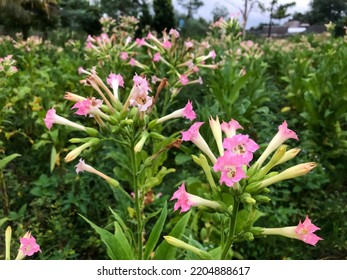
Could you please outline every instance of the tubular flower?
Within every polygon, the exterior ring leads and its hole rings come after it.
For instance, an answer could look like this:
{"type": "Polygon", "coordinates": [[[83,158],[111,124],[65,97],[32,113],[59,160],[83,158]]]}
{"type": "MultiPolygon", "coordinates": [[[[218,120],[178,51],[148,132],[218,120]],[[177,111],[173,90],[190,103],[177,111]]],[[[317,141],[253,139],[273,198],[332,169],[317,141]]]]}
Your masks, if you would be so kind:
{"type": "Polygon", "coordinates": [[[315,246],[319,240],[324,240],[318,236],[313,233],[317,230],[320,230],[320,228],[314,225],[308,217],[307,215],[306,218],[304,222],[299,221],[299,223],[297,226],[278,228],[263,228],[261,234],[264,235],[279,235],[284,236],[290,238],[301,240],[306,243],[315,246]]]}
{"type": "Polygon", "coordinates": [[[20,239],[20,243],[21,243],[18,254],[16,258],[16,260],[20,260],[24,258],[26,256],[31,256],[35,253],[40,251],[41,253],[40,246],[36,243],[36,239],[32,236],[30,231],[29,231],[21,238],[20,239]]]}
{"type": "Polygon", "coordinates": [[[155,53],[152,60],[155,62],[156,62],[160,61],[161,57],[161,56],[160,52],[156,52],[158,53],[155,53]]]}
{"type": "Polygon", "coordinates": [[[51,129],[54,123],[70,126],[76,128],[80,130],[86,131],[86,128],[83,126],[75,123],[60,116],[56,114],[56,110],[54,108],[47,110],[46,116],[44,119],[45,124],[48,129],[51,129]]]}
{"type": "Polygon", "coordinates": [[[186,85],[189,81],[189,80],[187,76],[182,74],[182,76],[181,74],[179,80],[182,85],[186,85]]]}
{"type": "Polygon", "coordinates": [[[218,158],[217,161],[213,167],[214,171],[221,171],[221,173],[220,184],[225,183],[228,187],[232,187],[235,183],[239,182],[241,179],[246,178],[246,174],[244,172],[242,167],[243,163],[244,160],[243,160],[242,156],[234,154],[229,151],[225,151],[224,155],[218,158]]]}
{"type": "Polygon", "coordinates": [[[157,120],[156,123],[161,123],[170,119],[172,119],[182,117],[186,118],[190,120],[194,120],[196,118],[196,114],[193,109],[192,102],[190,101],[188,101],[185,107],[175,111],[157,120]]]}
{"type": "Polygon", "coordinates": [[[177,209],[181,208],[180,213],[189,211],[192,206],[204,206],[215,209],[216,210],[220,208],[221,208],[221,206],[218,202],[207,200],[195,195],[189,194],[185,189],[185,183],[183,182],[176,192],[175,192],[170,200],[178,199],[174,206],[174,211],[179,210],[177,209]]]}
{"type": "Polygon", "coordinates": [[[202,151],[209,157],[213,164],[217,161],[214,155],[204,139],[203,138],[199,132],[199,129],[202,124],[204,124],[204,122],[196,122],[190,127],[188,131],[181,132],[182,134],[182,140],[185,141],[190,141],[192,142],[202,151]]]}
{"type": "Polygon", "coordinates": [[[253,158],[253,154],[258,148],[259,150],[259,145],[249,138],[249,136],[247,135],[237,134],[239,135],[235,135],[231,138],[225,138],[223,142],[223,147],[227,150],[235,154],[240,155],[241,155],[243,160],[243,164],[244,164],[248,165],[249,163],[253,158]]]}
{"type": "Polygon", "coordinates": [[[292,139],[299,140],[295,132],[289,129],[288,128],[287,123],[285,120],[278,128],[278,132],[272,139],[263,153],[256,162],[256,166],[260,167],[268,156],[288,139],[292,139]]]}
{"type": "Polygon", "coordinates": [[[97,170],[93,167],[85,163],[86,162],[82,159],[80,159],[78,164],[74,167],[76,167],[76,173],[82,172],[86,171],[97,175],[104,179],[106,181],[111,185],[115,187],[119,187],[119,182],[116,180],[97,170]]]}
{"type": "Polygon", "coordinates": [[[72,108],[73,109],[77,109],[77,110],[74,114],[86,116],[89,114],[89,115],[93,115],[98,111],[101,106],[103,101],[99,99],[91,98],[83,100],[78,100],[72,108]]]}
{"type": "Polygon", "coordinates": [[[118,96],[118,89],[119,87],[123,87],[124,89],[124,82],[123,77],[119,74],[115,74],[111,72],[108,77],[107,79],[107,83],[113,90],[114,95],[117,100],[119,99],[118,96]]]}
{"type": "Polygon", "coordinates": [[[215,121],[212,117],[210,117],[209,122],[213,135],[215,139],[220,156],[222,156],[224,153],[223,145],[222,142],[223,142],[222,137],[222,132],[221,127],[218,116],[217,116],[215,121]]]}
{"type": "Polygon", "coordinates": [[[236,130],[239,129],[243,129],[243,128],[237,121],[232,119],[231,121],[227,123],[223,121],[221,125],[221,128],[222,130],[228,138],[229,138],[233,137],[236,133],[236,130]]]}

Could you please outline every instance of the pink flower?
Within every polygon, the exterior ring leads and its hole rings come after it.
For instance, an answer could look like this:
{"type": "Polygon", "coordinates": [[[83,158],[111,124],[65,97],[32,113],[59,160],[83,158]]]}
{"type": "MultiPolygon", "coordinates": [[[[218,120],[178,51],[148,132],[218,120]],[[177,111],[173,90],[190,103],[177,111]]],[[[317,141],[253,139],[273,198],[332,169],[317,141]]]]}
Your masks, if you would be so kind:
{"type": "Polygon", "coordinates": [[[190,194],[191,193],[186,192],[185,187],[185,183],[183,182],[182,184],[174,194],[170,200],[178,199],[174,206],[174,211],[179,210],[177,209],[181,208],[180,213],[189,211],[192,206],[205,206],[216,210],[221,208],[221,205],[217,202],[209,200],[204,199],[198,196],[190,194]]]}
{"type": "Polygon", "coordinates": [[[139,46],[139,47],[144,45],[146,42],[145,43],[145,38],[140,38],[142,39],[136,38],[135,43],[136,41],[137,46],[139,46]]]}
{"type": "Polygon", "coordinates": [[[319,237],[315,234],[313,232],[317,231],[315,230],[320,230],[320,228],[314,225],[308,217],[307,215],[306,218],[304,222],[299,221],[299,223],[295,230],[296,234],[298,235],[301,240],[308,244],[315,246],[318,241],[323,239],[319,237]]]}
{"type": "Polygon", "coordinates": [[[172,44],[171,42],[167,40],[168,41],[164,41],[162,44],[162,46],[166,49],[167,49],[171,48],[172,44]]]}
{"type": "Polygon", "coordinates": [[[278,127],[278,131],[277,133],[272,139],[263,153],[259,158],[256,163],[258,167],[260,167],[268,156],[288,139],[292,139],[299,140],[295,132],[289,129],[288,130],[287,122],[285,121],[278,127]]]}
{"type": "Polygon", "coordinates": [[[125,61],[126,60],[127,60],[129,56],[128,53],[129,52],[121,52],[120,55],[121,60],[125,61]]]}
{"type": "Polygon", "coordinates": [[[121,74],[115,74],[111,72],[108,77],[107,80],[107,84],[113,89],[119,86],[124,87],[124,82],[123,78],[121,74]]]}
{"type": "Polygon", "coordinates": [[[157,53],[155,53],[153,57],[153,61],[156,62],[160,61],[161,55],[158,51],[157,53]]]}
{"type": "Polygon", "coordinates": [[[93,96],[93,98],[89,98],[84,100],[80,100],[76,102],[72,109],[79,109],[74,114],[87,116],[89,114],[93,115],[93,114],[97,109],[101,107],[103,101],[99,99],[95,99],[93,96]]]}
{"type": "Polygon", "coordinates": [[[78,173],[91,170],[91,166],[86,164],[84,160],[82,159],[80,159],[78,164],[74,167],[76,167],[76,171],[77,175],[78,173]]]}
{"type": "Polygon", "coordinates": [[[263,228],[261,234],[264,235],[279,235],[284,236],[290,238],[301,240],[308,244],[315,246],[319,240],[324,240],[313,233],[317,230],[321,229],[310,222],[312,221],[310,220],[307,215],[306,218],[304,222],[299,221],[299,224],[296,226],[287,227],[279,228],[263,228]]]}
{"type": "Polygon", "coordinates": [[[213,50],[209,52],[208,56],[212,58],[214,60],[216,57],[216,52],[213,50]]]}
{"type": "Polygon", "coordinates": [[[23,238],[20,238],[20,241],[21,245],[19,249],[24,255],[25,256],[31,256],[35,253],[39,251],[41,252],[40,247],[36,242],[36,240],[31,234],[29,230],[24,236],[23,238]]]}
{"type": "Polygon", "coordinates": [[[185,41],[184,43],[185,47],[187,50],[193,47],[193,43],[190,41],[185,41]]]}
{"type": "Polygon", "coordinates": [[[183,141],[190,141],[192,142],[202,151],[209,157],[213,164],[217,161],[214,155],[206,142],[199,132],[199,129],[204,122],[196,122],[190,127],[188,131],[181,132],[183,141]]]}
{"type": "Polygon", "coordinates": [[[46,116],[44,119],[45,124],[48,129],[51,129],[54,123],[70,126],[80,130],[86,131],[86,128],[83,126],[75,123],[60,116],[56,114],[56,110],[54,108],[47,110],[46,116]]]}
{"type": "Polygon", "coordinates": [[[184,117],[190,120],[192,120],[196,118],[196,113],[194,112],[193,107],[191,101],[188,101],[185,107],[181,109],[175,111],[157,120],[156,123],[161,123],[170,119],[178,118],[180,117],[184,117]]]}
{"type": "Polygon", "coordinates": [[[189,80],[187,76],[182,74],[182,76],[181,74],[179,80],[182,85],[186,85],[189,81],[189,80]]]}
{"type": "Polygon", "coordinates": [[[192,141],[198,138],[199,134],[199,128],[205,123],[203,122],[197,122],[193,124],[188,131],[182,132],[182,140],[185,141],[192,141]]]}
{"type": "Polygon", "coordinates": [[[196,114],[193,109],[192,102],[190,101],[189,100],[184,108],[183,113],[183,117],[184,117],[190,120],[194,120],[196,118],[196,114]]]}
{"type": "Polygon", "coordinates": [[[194,205],[194,204],[190,199],[189,201],[189,196],[190,194],[186,192],[185,187],[185,183],[183,182],[182,184],[176,192],[175,192],[170,200],[178,199],[174,206],[174,211],[178,210],[180,207],[181,209],[180,213],[189,211],[192,205],[193,207],[194,205]]]}
{"type": "Polygon", "coordinates": [[[176,29],[171,28],[169,32],[170,35],[172,35],[172,37],[177,38],[175,39],[179,38],[180,34],[179,33],[176,29]]]}
{"type": "Polygon", "coordinates": [[[226,135],[229,138],[233,137],[236,133],[236,130],[239,129],[243,129],[243,128],[237,121],[232,119],[229,123],[224,122],[224,120],[222,124],[221,123],[221,128],[222,130],[226,135]]]}
{"type": "Polygon", "coordinates": [[[246,177],[242,167],[243,163],[243,159],[242,156],[233,154],[229,151],[226,151],[223,156],[220,156],[217,160],[217,161],[213,167],[214,171],[221,171],[221,173],[220,184],[225,183],[228,187],[232,187],[235,183],[246,177]]]}
{"type": "Polygon", "coordinates": [[[129,64],[134,67],[135,65],[136,67],[137,60],[136,60],[133,58],[131,58],[129,64]]]}
{"type": "Polygon", "coordinates": [[[258,148],[259,150],[259,145],[256,143],[251,139],[250,139],[248,135],[236,134],[238,135],[235,135],[231,138],[225,138],[223,142],[223,147],[227,150],[234,154],[239,155],[241,155],[244,164],[248,165],[249,163],[253,158],[253,154],[258,148]]]}
{"type": "Polygon", "coordinates": [[[155,84],[159,81],[161,81],[161,79],[160,79],[155,75],[154,74],[151,78],[151,82],[154,84],[155,84]]]}

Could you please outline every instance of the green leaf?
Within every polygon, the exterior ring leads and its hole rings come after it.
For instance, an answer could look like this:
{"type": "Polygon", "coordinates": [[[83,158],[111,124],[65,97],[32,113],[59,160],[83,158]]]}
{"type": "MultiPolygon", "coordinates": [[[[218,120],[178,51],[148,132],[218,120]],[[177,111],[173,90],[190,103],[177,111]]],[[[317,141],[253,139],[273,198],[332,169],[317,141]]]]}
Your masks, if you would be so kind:
{"type": "Polygon", "coordinates": [[[0,227],[7,221],[9,221],[9,218],[5,218],[7,217],[0,219],[0,227]]]}
{"type": "Polygon", "coordinates": [[[0,160],[0,169],[4,168],[6,165],[14,159],[19,156],[21,156],[20,154],[14,153],[16,154],[12,154],[0,160]]]}
{"type": "MultiPolygon", "coordinates": [[[[154,259],[159,260],[174,260],[176,254],[177,248],[170,245],[167,241],[163,240],[161,244],[158,247],[155,252],[154,259]]],[[[183,234],[189,220],[191,213],[191,211],[189,211],[179,220],[171,231],[168,235],[179,239],[182,235],[183,234]]]]}
{"type": "Polygon", "coordinates": [[[134,260],[134,257],[132,249],[122,230],[120,226],[117,222],[114,222],[115,228],[115,234],[113,234],[108,231],[104,229],[99,227],[80,214],[79,214],[82,218],[90,224],[100,236],[102,241],[107,247],[107,253],[110,258],[114,260],[134,260]]]}
{"type": "Polygon", "coordinates": [[[50,171],[53,172],[56,162],[57,156],[57,152],[55,147],[53,146],[51,151],[50,166],[50,171]]]}
{"type": "Polygon", "coordinates": [[[166,200],[160,216],[153,228],[151,233],[146,244],[144,255],[144,259],[149,259],[149,257],[151,253],[154,249],[157,244],[163,229],[165,221],[166,221],[167,213],[167,203],[166,200]]]}

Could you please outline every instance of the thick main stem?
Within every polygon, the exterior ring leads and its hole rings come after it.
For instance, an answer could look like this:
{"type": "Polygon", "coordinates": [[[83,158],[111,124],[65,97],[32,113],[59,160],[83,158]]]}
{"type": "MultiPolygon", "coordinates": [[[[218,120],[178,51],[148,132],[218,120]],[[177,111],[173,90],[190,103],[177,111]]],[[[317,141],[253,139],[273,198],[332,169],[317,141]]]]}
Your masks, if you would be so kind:
{"type": "Polygon", "coordinates": [[[240,200],[239,202],[239,197],[235,197],[235,200],[231,218],[230,217],[230,221],[229,228],[228,237],[221,255],[221,260],[226,260],[230,247],[231,247],[234,240],[235,233],[237,220],[237,216],[239,208],[240,200]]]}
{"type": "Polygon", "coordinates": [[[137,239],[138,255],[138,259],[141,260],[143,259],[143,254],[142,233],[142,229],[141,208],[141,203],[140,199],[138,183],[137,176],[137,171],[136,156],[134,150],[134,145],[132,145],[132,147],[130,151],[131,163],[133,179],[133,185],[135,196],[135,208],[137,224],[137,239]]]}

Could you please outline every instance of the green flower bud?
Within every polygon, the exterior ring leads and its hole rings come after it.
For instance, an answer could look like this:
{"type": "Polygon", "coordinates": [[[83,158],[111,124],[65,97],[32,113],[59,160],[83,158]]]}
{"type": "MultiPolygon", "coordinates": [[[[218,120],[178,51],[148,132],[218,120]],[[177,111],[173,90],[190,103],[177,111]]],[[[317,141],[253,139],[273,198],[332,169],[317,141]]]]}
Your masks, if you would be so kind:
{"type": "Polygon", "coordinates": [[[253,233],[249,232],[245,232],[247,233],[243,233],[245,234],[243,235],[246,241],[253,241],[254,240],[254,236],[253,233]]]}

